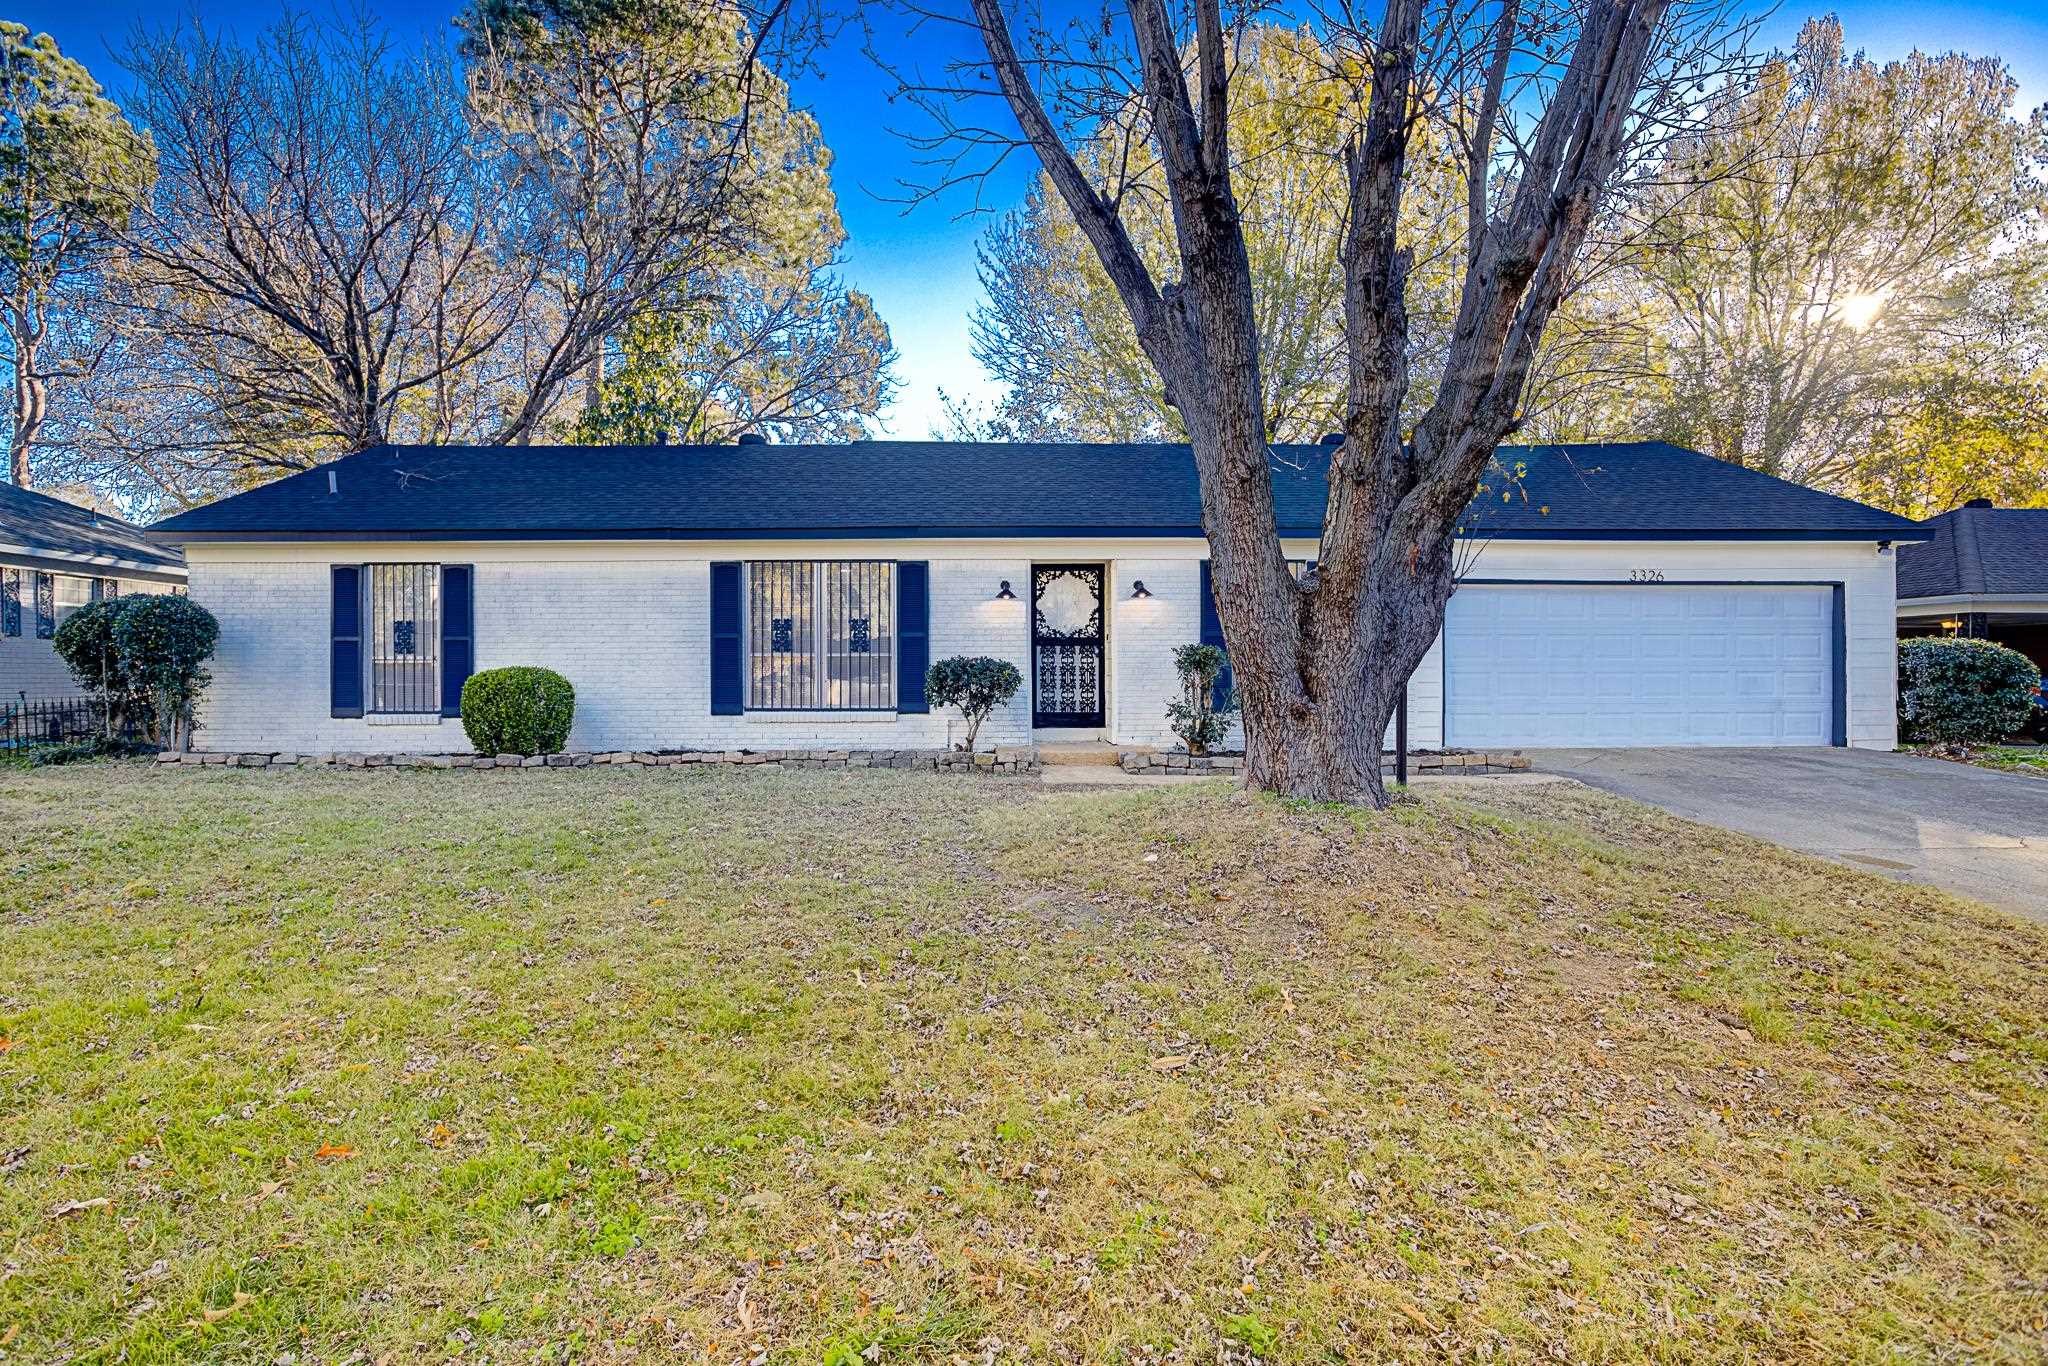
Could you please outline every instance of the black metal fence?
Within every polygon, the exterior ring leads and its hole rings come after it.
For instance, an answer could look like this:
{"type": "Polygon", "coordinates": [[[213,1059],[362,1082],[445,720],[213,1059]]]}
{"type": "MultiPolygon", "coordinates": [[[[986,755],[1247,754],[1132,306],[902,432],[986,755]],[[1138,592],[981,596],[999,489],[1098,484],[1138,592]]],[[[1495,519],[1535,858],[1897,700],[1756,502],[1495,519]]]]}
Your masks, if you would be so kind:
{"type": "MultiPolygon", "coordinates": [[[[92,697],[45,698],[31,699],[22,694],[9,701],[0,701],[0,750],[14,750],[99,736],[105,732],[106,705],[92,697]]],[[[132,718],[116,717],[113,733],[116,737],[131,741],[138,738],[138,730],[132,718]]]]}

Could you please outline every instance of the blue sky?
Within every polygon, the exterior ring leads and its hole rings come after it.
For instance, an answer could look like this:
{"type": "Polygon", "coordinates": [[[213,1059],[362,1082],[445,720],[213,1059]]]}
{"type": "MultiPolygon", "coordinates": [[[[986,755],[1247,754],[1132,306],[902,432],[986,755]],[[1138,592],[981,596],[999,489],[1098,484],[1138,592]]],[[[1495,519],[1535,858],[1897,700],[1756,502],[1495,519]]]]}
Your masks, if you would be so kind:
{"type": "MultiPolygon", "coordinates": [[[[849,33],[826,58],[824,75],[800,81],[797,98],[816,113],[835,158],[834,179],[849,237],[847,275],[874,297],[900,352],[901,391],[885,425],[897,435],[922,438],[939,417],[938,391],[983,400],[994,392],[969,352],[969,315],[981,295],[974,268],[974,242],[988,219],[980,210],[998,211],[1016,204],[1028,184],[1031,168],[1020,156],[973,193],[961,191],[910,210],[890,201],[902,179],[918,176],[913,152],[889,131],[915,117],[887,101],[892,82],[860,53],[857,37],[849,33]]],[[[2022,108],[2048,101],[2048,7],[2039,0],[1863,0],[1837,5],[1849,45],[1884,60],[1915,49],[2001,55],[2020,82],[2022,108]]],[[[180,7],[133,0],[35,0],[3,12],[33,29],[51,33],[66,52],[84,62],[118,95],[121,76],[110,55],[139,17],[158,23],[175,14],[198,12],[211,24],[251,33],[280,12],[275,0],[188,0],[180,7]]],[[[906,36],[889,13],[875,13],[881,44],[936,77],[949,56],[965,50],[966,34],[932,29],[906,36]]],[[[458,3],[410,5],[390,0],[362,0],[400,35],[443,31],[458,3]]],[[[1787,5],[1775,12],[1762,33],[1766,45],[1787,45],[1802,20],[1827,8],[1787,5]]]]}

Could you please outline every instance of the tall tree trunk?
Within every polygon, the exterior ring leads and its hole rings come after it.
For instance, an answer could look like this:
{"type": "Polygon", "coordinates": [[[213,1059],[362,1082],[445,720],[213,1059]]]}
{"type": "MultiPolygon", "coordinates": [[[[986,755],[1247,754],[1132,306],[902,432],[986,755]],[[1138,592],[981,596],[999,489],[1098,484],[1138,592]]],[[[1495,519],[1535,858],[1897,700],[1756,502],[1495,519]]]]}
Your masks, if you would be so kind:
{"type": "MultiPolygon", "coordinates": [[[[997,81],[1027,140],[1101,262],[1188,433],[1197,471],[1216,605],[1243,701],[1249,782],[1286,795],[1384,805],[1380,743],[1402,689],[1441,628],[1452,585],[1457,526],[1497,446],[1513,429],[1537,345],[1623,149],[1651,45],[1670,0],[1594,0],[1579,13],[1569,59],[1519,153],[1508,202],[1497,215],[1489,207],[1490,153],[1469,167],[1470,256],[1438,394],[1410,435],[1403,432],[1410,341],[1404,294],[1413,257],[1398,239],[1407,151],[1422,115],[1418,61],[1425,42],[1425,0],[1390,0],[1366,48],[1372,60],[1365,125],[1340,151],[1348,182],[1348,220],[1339,262],[1345,279],[1347,391],[1344,443],[1332,452],[1318,566],[1306,584],[1292,580],[1277,531],[1252,272],[1231,180],[1227,98],[1231,58],[1219,0],[1195,0],[1193,71],[1166,0],[1127,0],[1153,143],[1173,218],[1180,278],[1159,286],[1121,218],[1122,190],[1098,188],[1081,169],[1038,93],[1046,73],[1020,59],[1001,0],[971,0],[997,81]]],[[[1510,3],[1488,34],[1478,144],[1490,149],[1520,6],[1510,3]]]]}
{"type": "Polygon", "coordinates": [[[48,383],[36,371],[40,346],[17,335],[15,342],[14,388],[10,445],[10,480],[18,487],[27,488],[31,485],[30,453],[38,441],[47,417],[48,383]]]}

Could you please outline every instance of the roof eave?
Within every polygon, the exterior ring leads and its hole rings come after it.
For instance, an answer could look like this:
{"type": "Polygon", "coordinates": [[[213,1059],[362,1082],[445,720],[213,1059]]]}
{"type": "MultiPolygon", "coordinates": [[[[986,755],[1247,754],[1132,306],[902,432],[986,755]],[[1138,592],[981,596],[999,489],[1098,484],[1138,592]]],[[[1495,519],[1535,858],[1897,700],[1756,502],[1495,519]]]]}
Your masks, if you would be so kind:
{"type": "Polygon", "coordinates": [[[146,573],[183,578],[185,566],[174,561],[138,560],[121,553],[85,553],[64,548],[17,542],[0,542],[0,558],[18,562],[36,561],[33,567],[46,568],[59,572],[66,568],[107,570],[116,569],[134,573],[146,573]]]}
{"type": "MultiPolygon", "coordinates": [[[[601,529],[525,528],[254,530],[151,530],[148,534],[166,544],[351,542],[612,541],[907,540],[1068,539],[1202,539],[1200,526],[977,525],[965,527],[897,525],[849,527],[742,527],[601,529]]],[[[1928,539],[1913,523],[1902,523],[1899,527],[1833,528],[1690,528],[1684,529],[1534,528],[1465,533],[1469,540],[1622,541],[1771,541],[1905,544],[1928,539]]],[[[1284,525],[1277,532],[1284,540],[1317,539],[1322,528],[1312,525],[1284,525]]]]}

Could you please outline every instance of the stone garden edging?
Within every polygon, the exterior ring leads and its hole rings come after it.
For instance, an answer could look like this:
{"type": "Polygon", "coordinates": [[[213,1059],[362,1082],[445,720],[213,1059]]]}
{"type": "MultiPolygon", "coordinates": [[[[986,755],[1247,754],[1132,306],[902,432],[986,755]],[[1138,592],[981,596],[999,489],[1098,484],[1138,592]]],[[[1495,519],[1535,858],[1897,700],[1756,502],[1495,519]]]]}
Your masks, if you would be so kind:
{"type": "Polygon", "coordinates": [[[352,769],[462,769],[475,770],[583,768],[620,765],[642,767],[736,766],[815,770],[883,769],[964,772],[995,776],[1037,774],[1041,764],[1034,747],[999,747],[992,752],[913,750],[785,749],[656,753],[635,751],[569,752],[544,756],[441,754],[242,752],[199,751],[157,754],[156,763],[165,765],[273,769],[326,767],[352,769]]]}

